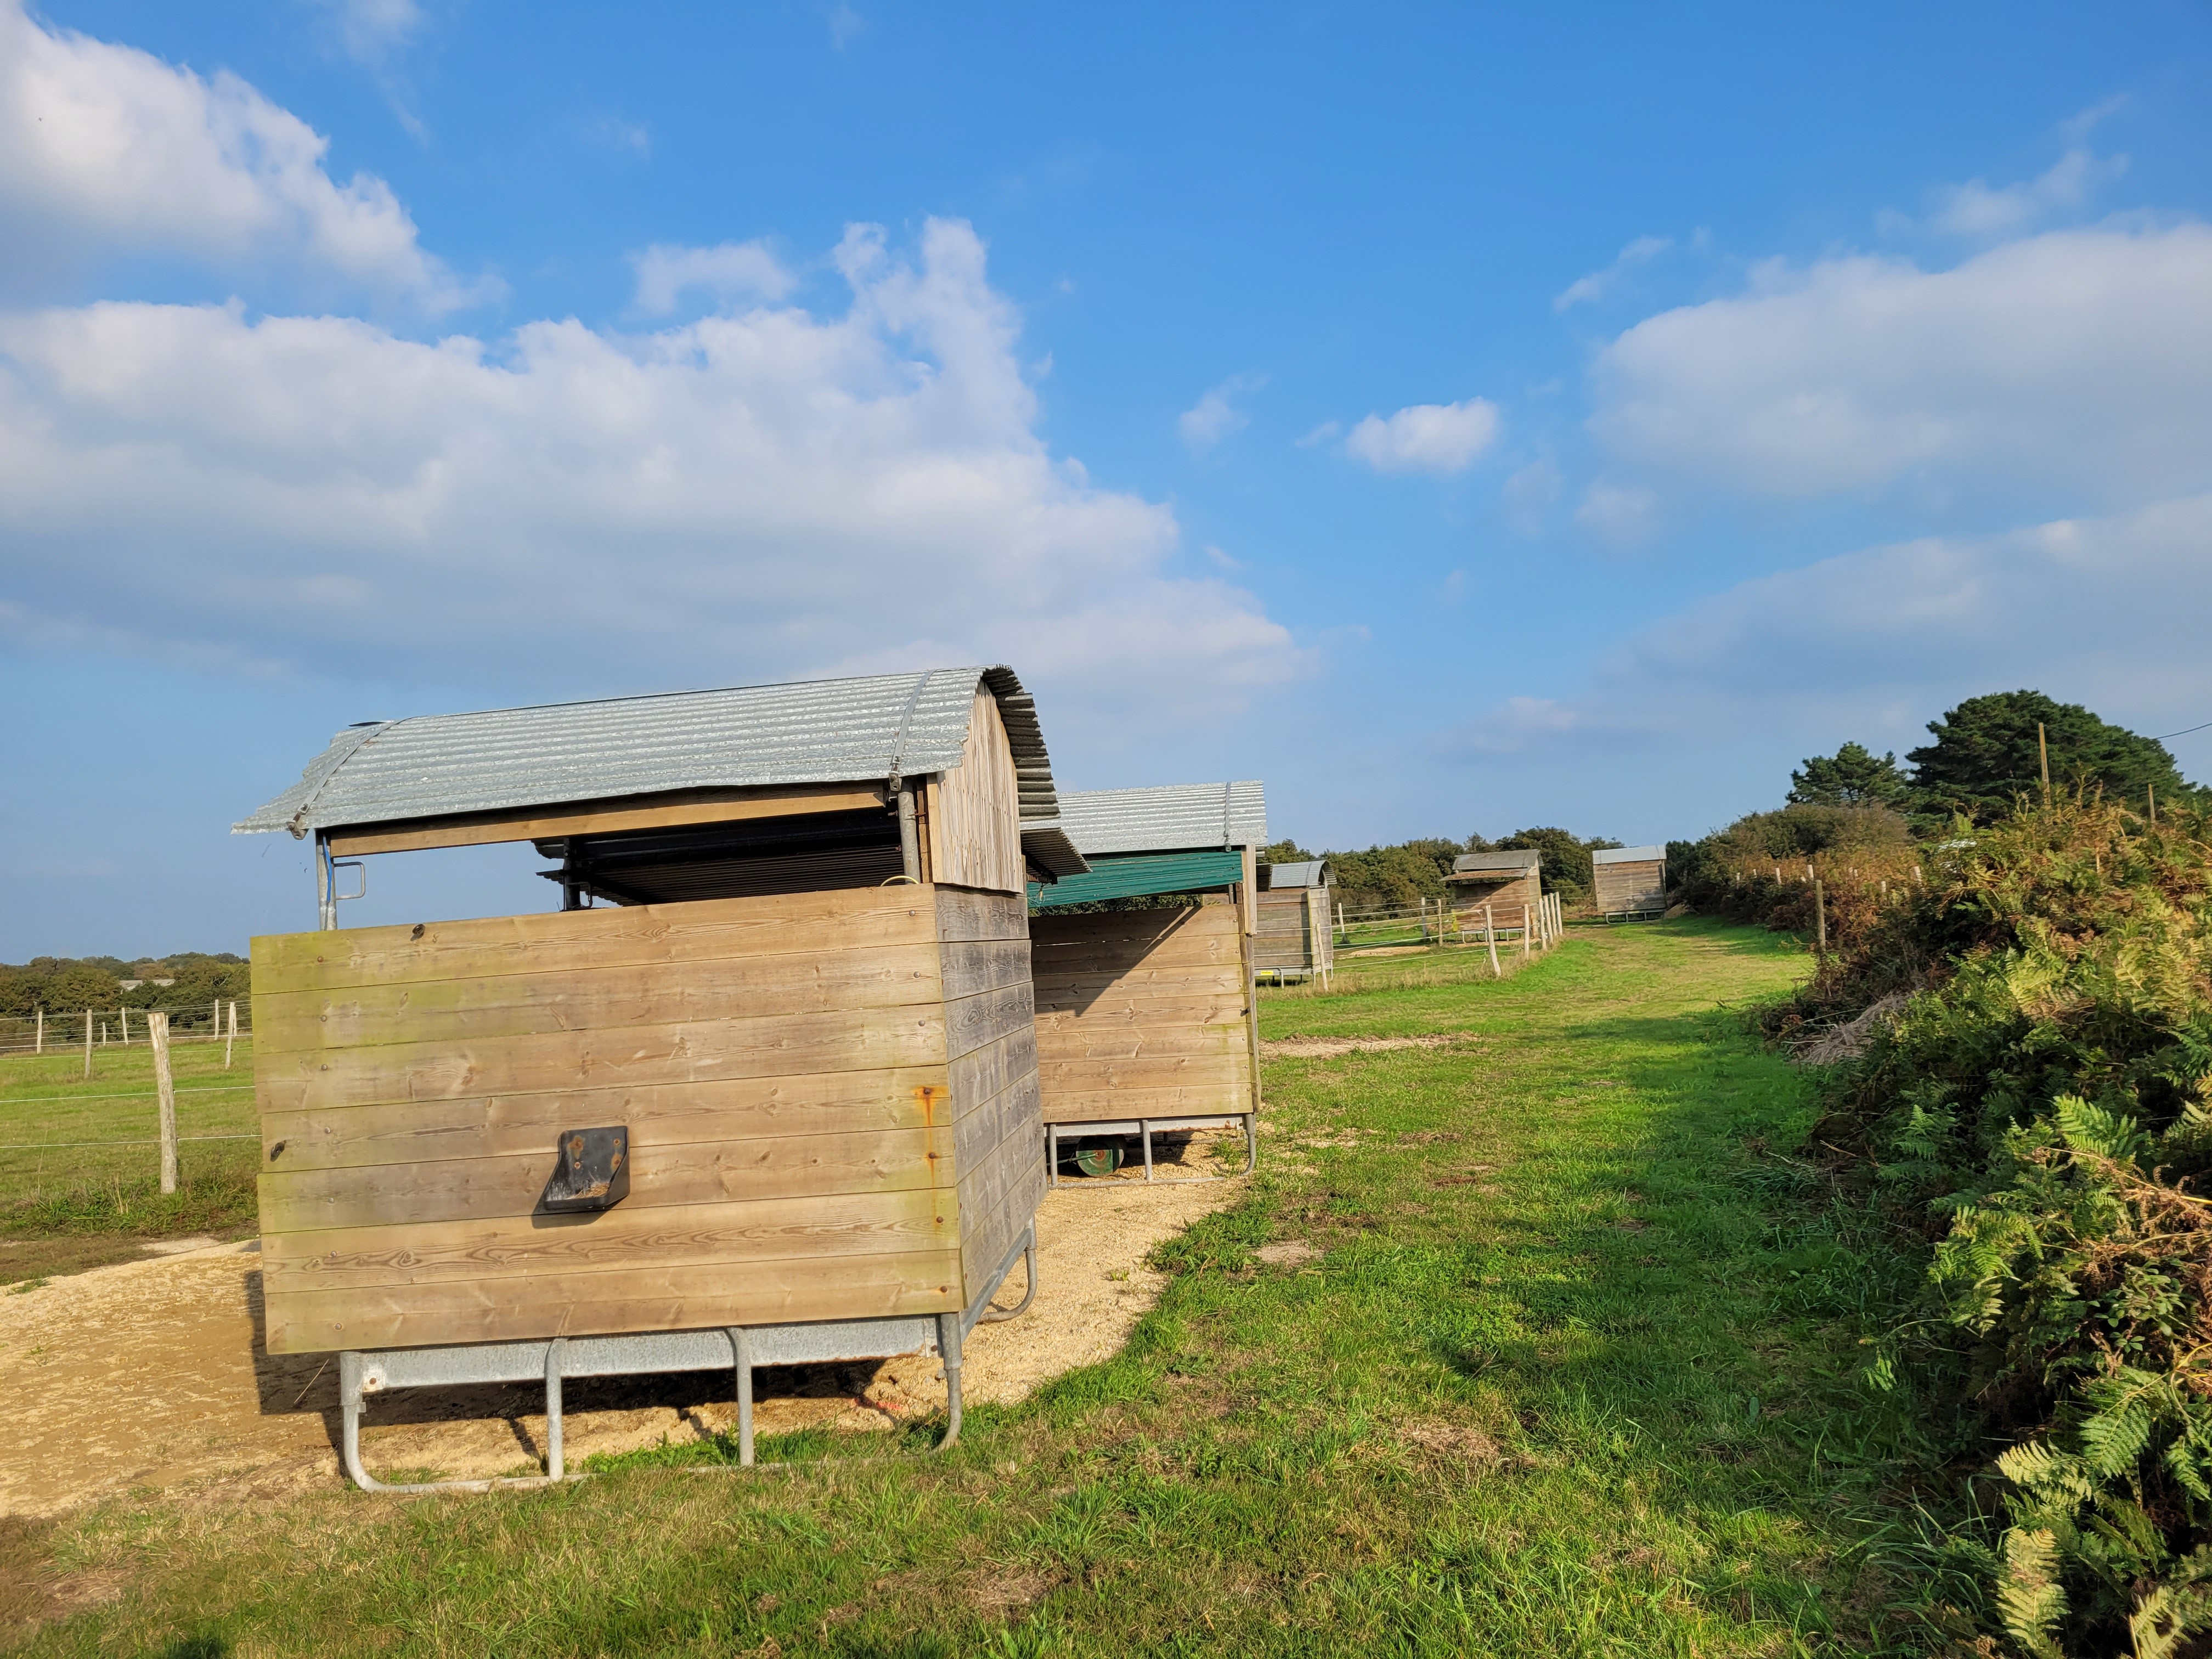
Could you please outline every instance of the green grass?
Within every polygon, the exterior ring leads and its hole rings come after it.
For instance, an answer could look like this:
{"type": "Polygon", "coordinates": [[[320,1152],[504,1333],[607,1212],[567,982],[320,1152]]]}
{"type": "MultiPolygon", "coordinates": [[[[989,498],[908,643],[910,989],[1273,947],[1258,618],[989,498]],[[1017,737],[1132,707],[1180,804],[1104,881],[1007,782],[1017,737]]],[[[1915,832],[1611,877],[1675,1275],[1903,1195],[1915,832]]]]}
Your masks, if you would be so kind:
{"type": "Polygon", "coordinates": [[[143,1241],[204,1233],[228,1236],[251,1232],[255,1224],[254,1176],[258,1155],[251,1037],[241,1037],[226,1070],[222,1046],[190,1039],[172,1044],[172,1074],[177,1098],[181,1189],[168,1195],[158,1192],[157,1111],[151,1050],[143,1041],[94,1048],[93,1078],[85,1080],[82,1050],[0,1058],[0,1284],[136,1257],[143,1241]]]}
{"type": "Polygon", "coordinates": [[[668,1449],[601,1462],[602,1478],[552,1492],[395,1502],[331,1490],[260,1507],[120,1504],[0,1539],[0,1577],[120,1585],[116,1598],[46,1624],[27,1639],[35,1653],[754,1654],[1315,1654],[1716,1655],[1928,1651],[1960,1581],[1912,1518],[1912,1425],[1860,1380],[1868,1310],[1894,1293],[1897,1266],[1849,1227],[1790,1159],[1809,1113],[1801,1083],[1725,1008],[1783,992],[1805,959],[1774,936],[1693,923],[1583,934],[1503,982],[1456,954],[1418,964],[1427,982],[1388,983],[1389,962],[1340,975],[1340,995],[1265,1000],[1266,1036],[1460,1034],[1459,1044],[1269,1063],[1261,1174],[1247,1198],[1162,1249],[1169,1288],[1120,1357],[1063,1377],[1018,1409],[976,1408],[961,1446],[943,1458],[893,1457],[884,1437],[809,1435],[779,1448],[813,1466],[789,1474],[690,1474],[726,1447],[668,1449]],[[1304,1260],[1261,1261],[1270,1242],[1310,1246],[1304,1260]]]}

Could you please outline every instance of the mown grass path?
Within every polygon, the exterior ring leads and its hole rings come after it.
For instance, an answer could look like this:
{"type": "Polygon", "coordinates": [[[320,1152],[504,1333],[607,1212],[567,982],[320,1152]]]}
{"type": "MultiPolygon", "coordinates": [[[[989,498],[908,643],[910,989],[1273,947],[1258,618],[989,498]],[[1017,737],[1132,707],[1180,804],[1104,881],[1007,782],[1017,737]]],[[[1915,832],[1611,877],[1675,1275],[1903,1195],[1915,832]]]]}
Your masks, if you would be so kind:
{"type": "Polygon", "coordinates": [[[942,1461],[856,1461],[883,1443],[813,1447],[830,1461],[801,1474],[693,1476],[647,1453],[559,1492],[403,1502],[332,1492],[259,1508],[114,1508],[15,1541],[0,1574],[36,1568],[125,1586],[119,1599],[46,1625],[30,1645],[51,1652],[524,1654],[1415,1653],[1704,1655],[1871,1650],[1884,1634],[1885,1580],[1861,1551],[1883,1443],[1857,1389],[1854,1297],[1875,1268],[1829,1232],[1786,1163],[1808,1110],[1799,1082],[1720,1006],[1779,993],[1804,959],[1774,937],[1692,923],[1577,934],[1551,957],[1498,984],[1471,957],[1418,966],[1437,983],[1407,988],[1402,960],[1352,969],[1339,996],[1267,1000],[1267,1037],[1457,1036],[1455,1045],[1269,1060],[1263,1172],[1247,1198],[1168,1248],[1170,1288],[1122,1357],[1061,1380],[1022,1408],[975,1412],[962,1447],[942,1461]]]}

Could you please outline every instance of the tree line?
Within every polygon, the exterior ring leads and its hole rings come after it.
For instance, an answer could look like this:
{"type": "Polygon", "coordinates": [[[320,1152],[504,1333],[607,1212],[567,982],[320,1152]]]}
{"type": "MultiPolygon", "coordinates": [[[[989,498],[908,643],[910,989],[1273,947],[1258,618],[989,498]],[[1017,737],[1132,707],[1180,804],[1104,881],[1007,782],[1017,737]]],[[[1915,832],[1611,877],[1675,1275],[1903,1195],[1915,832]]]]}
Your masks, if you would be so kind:
{"type": "Polygon", "coordinates": [[[245,1001],[250,994],[250,967],[246,958],[232,953],[182,952],[166,957],[127,961],[107,955],[77,958],[40,957],[21,965],[0,964],[0,1016],[27,1017],[40,1010],[54,1015],[87,1009],[194,1009],[219,1001],[245,1001]],[[132,989],[125,990],[124,981],[138,981],[132,989]],[[154,983],[157,979],[174,981],[166,987],[154,983]]]}
{"type": "Polygon", "coordinates": [[[1501,851],[1534,851],[1539,854],[1545,890],[1559,893],[1569,905],[1586,901],[1595,883],[1590,853],[1624,844],[1604,837],[1581,837],[1559,826],[1524,829],[1496,841],[1473,833],[1463,840],[1423,838],[1357,851],[1308,852],[1293,841],[1279,842],[1264,849],[1261,857],[1267,863],[1295,862],[1321,857],[1328,860],[1340,902],[1349,910],[1381,905],[1412,906],[1422,899],[1441,900],[1449,893],[1445,880],[1460,854],[1501,851]]]}

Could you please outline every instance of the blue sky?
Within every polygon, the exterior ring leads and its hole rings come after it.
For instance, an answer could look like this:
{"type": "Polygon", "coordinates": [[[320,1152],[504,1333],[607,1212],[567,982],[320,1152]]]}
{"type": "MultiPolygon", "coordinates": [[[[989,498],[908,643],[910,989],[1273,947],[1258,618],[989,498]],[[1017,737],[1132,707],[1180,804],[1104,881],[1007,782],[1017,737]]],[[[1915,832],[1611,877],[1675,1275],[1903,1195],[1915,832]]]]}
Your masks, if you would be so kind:
{"type": "MultiPolygon", "coordinates": [[[[2212,25],[2201,6],[1946,8],[1777,15],[1771,9],[1133,8],[1083,19],[1025,8],[659,7],[615,26],[601,9],[361,0],[180,7],[0,1],[0,669],[15,720],[0,744],[0,956],[225,947],[313,920],[299,849],[225,833],[346,722],[400,714],[959,661],[1009,660],[1039,692],[1059,774],[1073,787],[1261,775],[1277,832],[1329,846],[1553,822],[1635,842],[1694,834],[1778,799],[1796,760],[1850,738],[1901,750],[1960,697],[2029,684],[2154,733],[2212,719],[2203,625],[2212,611],[2212,25]]],[[[385,860],[361,922],[542,904],[529,854],[385,860]]],[[[2192,776],[2212,776],[2209,732],[2173,744],[2192,776]]]]}

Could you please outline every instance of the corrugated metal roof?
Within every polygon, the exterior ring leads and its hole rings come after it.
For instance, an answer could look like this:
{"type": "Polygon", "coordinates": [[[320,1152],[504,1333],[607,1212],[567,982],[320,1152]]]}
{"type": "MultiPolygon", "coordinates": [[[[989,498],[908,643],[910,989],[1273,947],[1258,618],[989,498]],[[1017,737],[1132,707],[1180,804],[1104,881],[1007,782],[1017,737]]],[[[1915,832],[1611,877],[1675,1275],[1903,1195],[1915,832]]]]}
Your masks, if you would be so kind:
{"type": "Polygon", "coordinates": [[[1267,884],[1271,890],[1304,889],[1328,885],[1330,880],[1327,860],[1317,860],[1279,863],[1270,866],[1267,884]]]}
{"type": "Polygon", "coordinates": [[[1665,853],[1662,846],[1644,846],[1594,850],[1591,854],[1594,865],[1603,865],[1630,862],[1664,861],[1665,853]]]}
{"type": "Polygon", "coordinates": [[[959,764],[979,684],[996,696],[1016,762],[1025,850],[1048,868],[1071,874],[1083,864],[1057,825],[1058,802],[1034,702],[1010,668],[964,666],[909,673],[580,702],[365,724],[340,732],[293,787],[233,827],[236,833],[313,830],[704,788],[883,781],[949,770],[959,764]]]}
{"type": "Polygon", "coordinates": [[[1060,797],[1060,822],[1076,848],[1085,855],[1264,845],[1267,836],[1264,787],[1259,780],[1226,782],[1062,793],[1060,797]]]}
{"type": "Polygon", "coordinates": [[[1516,871],[1540,866],[1541,855],[1536,849],[1458,855],[1454,860],[1453,873],[1516,871]]]}

